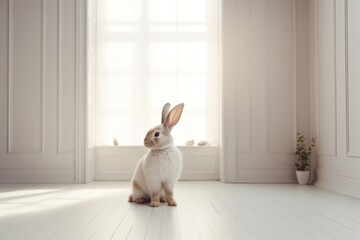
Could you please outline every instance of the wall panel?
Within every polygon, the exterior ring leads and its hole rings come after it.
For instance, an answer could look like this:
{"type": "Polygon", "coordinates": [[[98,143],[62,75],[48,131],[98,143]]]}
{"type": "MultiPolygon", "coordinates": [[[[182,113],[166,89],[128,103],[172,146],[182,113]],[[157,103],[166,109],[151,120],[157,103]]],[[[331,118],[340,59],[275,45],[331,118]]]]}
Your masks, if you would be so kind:
{"type": "Polygon", "coordinates": [[[69,0],[0,0],[0,127],[0,182],[84,182],[86,177],[85,161],[86,157],[93,157],[93,152],[85,156],[78,154],[80,148],[86,144],[85,137],[86,133],[80,132],[76,125],[86,126],[85,120],[80,123],[80,119],[85,119],[85,110],[86,105],[85,96],[78,93],[76,86],[85,86],[85,66],[84,62],[85,58],[85,33],[86,5],[84,0],[75,1],[69,0]]]}
{"type": "Polygon", "coordinates": [[[267,74],[266,78],[267,94],[266,106],[267,114],[267,152],[272,153],[293,153],[295,145],[296,121],[296,96],[295,87],[296,83],[295,68],[295,44],[294,5],[294,1],[282,0],[277,0],[268,5],[267,24],[268,24],[267,31],[267,74]]]}
{"type": "MultiPolygon", "coordinates": [[[[46,0],[44,8],[46,21],[44,23],[44,44],[43,48],[44,52],[44,99],[44,148],[45,154],[50,154],[56,152],[57,146],[57,99],[57,87],[58,65],[57,57],[58,53],[58,0],[46,0]]],[[[48,159],[50,162],[51,158],[48,159]]]]}
{"type": "Polygon", "coordinates": [[[312,37],[312,41],[319,39],[317,46],[317,51],[318,56],[313,56],[318,63],[316,70],[320,73],[313,78],[318,81],[318,103],[319,107],[318,116],[318,130],[320,137],[318,140],[320,148],[317,158],[317,177],[316,185],[328,189],[357,197],[360,197],[360,175],[358,170],[360,166],[360,129],[359,125],[360,119],[360,112],[359,108],[360,74],[359,68],[360,56],[360,46],[359,48],[360,34],[359,24],[360,18],[360,2],[356,0],[340,0],[332,1],[316,0],[317,5],[312,6],[312,18],[318,21],[314,24],[318,30],[312,37]],[[318,10],[314,10],[317,6],[318,10]]]}
{"type": "Polygon", "coordinates": [[[9,36],[8,53],[8,116],[8,153],[39,153],[43,151],[43,77],[44,64],[43,59],[44,15],[43,0],[31,1],[10,0],[9,4],[9,15],[8,38],[9,36]],[[24,136],[31,136],[31,140],[30,138],[24,136]]]}
{"type": "Polygon", "coordinates": [[[242,154],[250,152],[251,147],[250,138],[251,134],[250,117],[250,78],[250,58],[249,51],[250,53],[249,45],[250,47],[249,39],[242,37],[250,33],[250,26],[248,21],[250,9],[250,1],[237,1],[235,6],[231,8],[233,20],[232,23],[232,30],[234,33],[232,40],[231,49],[229,52],[233,53],[229,56],[232,58],[232,67],[231,71],[236,82],[235,88],[238,92],[238,101],[235,114],[237,119],[236,138],[237,143],[236,146],[236,152],[242,154]],[[235,21],[238,17],[240,21],[235,21]],[[237,27],[241,30],[236,31],[237,27]]]}
{"type": "MultiPolygon", "coordinates": [[[[267,62],[268,58],[267,57],[267,14],[268,6],[267,1],[261,0],[254,1],[250,1],[250,11],[249,18],[245,20],[249,26],[249,34],[241,36],[249,41],[249,49],[247,58],[249,59],[249,73],[250,109],[251,117],[250,115],[251,129],[250,127],[251,150],[250,155],[260,153],[265,153],[266,149],[266,124],[267,120],[266,109],[266,98],[267,62]]],[[[243,156],[238,159],[238,164],[248,158],[248,156],[243,156]]],[[[264,161],[267,161],[264,156],[264,161]]]]}
{"type": "Polygon", "coordinates": [[[59,64],[58,69],[59,73],[58,78],[58,149],[59,153],[73,153],[75,144],[75,98],[76,62],[76,1],[68,0],[59,0],[59,33],[58,60],[59,64]]]}
{"type": "Polygon", "coordinates": [[[347,140],[348,144],[347,149],[349,156],[360,157],[360,106],[359,108],[360,100],[360,70],[359,66],[360,60],[360,49],[359,45],[360,41],[360,30],[359,26],[360,18],[360,1],[352,0],[348,0],[347,7],[347,54],[347,97],[347,140]]]}
{"type": "Polygon", "coordinates": [[[335,8],[334,1],[320,0],[318,2],[318,50],[318,116],[319,120],[318,133],[318,151],[320,155],[337,155],[337,126],[336,121],[337,117],[336,100],[336,67],[335,28],[335,8]]]}
{"type": "MultiPolygon", "coordinates": [[[[8,69],[9,71],[8,64],[8,42],[9,38],[8,33],[9,22],[8,1],[0,1],[0,153],[8,153],[8,69]]],[[[0,165],[1,163],[1,157],[0,159],[0,165]]]]}
{"type": "MultiPolygon", "coordinates": [[[[294,166],[295,158],[295,145],[297,100],[296,89],[297,80],[296,49],[296,20],[302,20],[303,14],[296,19],[296,9],[295,0],[240,0],[238,1],[224,1],[223,8],[223,46],[223,85],[232,87],[224,89],[224,103],[231,99],[235,106],[236,123],[224,117],[224,131],[230,131],[225,128],[236,129],[235,136],[231,139],[224,135],[224,151],[225,158],[230,155],[225,145],[235,141],[235,166],[234,173],[236,182],[295,182],[294,166]]],[[[230,116],[229,107],[224,106],[224,116],[230,116]]],[[[306,92],[302,96],[307,99],[310,93],[306,92]]],[[[306,71],[308,66],[301,67],[306,71]]],[[[298,101],[303,101],[301,97],[298,101]]],[[[228,181],[225,177],[224,181],[228,181]]]]}

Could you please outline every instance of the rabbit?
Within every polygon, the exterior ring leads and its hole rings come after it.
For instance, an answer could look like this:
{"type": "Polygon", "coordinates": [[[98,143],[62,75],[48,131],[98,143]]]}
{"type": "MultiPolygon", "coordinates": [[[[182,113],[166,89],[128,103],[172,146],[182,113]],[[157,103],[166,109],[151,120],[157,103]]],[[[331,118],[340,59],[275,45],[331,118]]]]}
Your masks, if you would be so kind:
{"type": "Polygon", "coordinates": [[[182,167],[182,154],[178,148],[174,145],[171,130],[179,121],[184,107],[184,103],[179,104],[169,111],[170,107],[170,103],[166,103],[163,107],[162,112],[161,124],[156,126],[148,131],[144,140],[144,146],[150,149],[138,162],[132,181],[132,195],[129,196],[129,202],[133,202],[141,204],[150,202],[150,207],[156,207],[160,206],[160,202],[166,202],[170,206],[176,206],[177,204],[173,197],[173,189],[181,173],[182,167]]]}

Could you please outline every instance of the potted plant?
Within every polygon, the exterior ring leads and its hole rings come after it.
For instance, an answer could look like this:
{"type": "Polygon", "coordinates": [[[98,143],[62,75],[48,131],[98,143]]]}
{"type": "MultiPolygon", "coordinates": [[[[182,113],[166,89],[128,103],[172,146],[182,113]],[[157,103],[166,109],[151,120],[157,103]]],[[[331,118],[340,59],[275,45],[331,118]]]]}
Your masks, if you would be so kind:
{"type": "Polygon", "coordinates": [[[309,146],[307,148],[306,143],[305,144],[306,139],[303,134],[299,133],[297,133],[296,156],[297,155],[298,157],[296,164],[295,162],[297,180],[299,184],[307,184],[309,180],[310,174],[310,170],[309,172],[310,166],[310,158],[312,151],[312,150],[315,146],[316,142],[316,138],[312,138],[309,146]]]}

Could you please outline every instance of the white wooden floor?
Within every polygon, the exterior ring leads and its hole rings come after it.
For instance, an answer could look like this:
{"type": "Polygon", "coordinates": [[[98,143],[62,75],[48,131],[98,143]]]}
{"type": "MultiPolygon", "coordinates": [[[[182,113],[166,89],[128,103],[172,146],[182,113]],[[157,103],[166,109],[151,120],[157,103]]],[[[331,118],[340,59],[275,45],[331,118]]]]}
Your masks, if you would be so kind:
{"type": "Polygon", "coordinates": [[[130,191],[130,182],[94,182],[84,185],[0,185],[0,239],[8,240],[15,239],[58,239],[62,240],[75,239],[98,239],[102,240],[111,239],[184,239],[188,240],[199,239],[219,239],[223,240],[232,239],[259,239],[263,240],[270,239],[278,240],[335,239],[343,240],[354,239],[360,240],[360,199],[352,198],[310,186],[261,184],[223,184],[219,182],[179,182],[175,190],[175,198],[178,203],[178,207],[168,207],[165,203],[158,208],[126,202],[130,191]]]}

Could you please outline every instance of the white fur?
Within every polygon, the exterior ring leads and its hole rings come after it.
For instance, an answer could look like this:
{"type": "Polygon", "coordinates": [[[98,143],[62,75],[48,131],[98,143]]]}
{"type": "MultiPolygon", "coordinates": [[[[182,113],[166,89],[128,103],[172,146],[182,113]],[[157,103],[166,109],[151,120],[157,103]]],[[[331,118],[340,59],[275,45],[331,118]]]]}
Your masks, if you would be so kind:
{"type": "Polygon", "coordinates": [[[170,206],[176,206],[176,202],[173,198],[173,189],[181,173],[182,167],[182,155],[178,148],[173,143],[173,139],[170,132],[180,119],[184,104],[180,104],[176,106],[169,112],[170,104],[165,104],[162,113],[162,124],[159,125],[149,130],[144,139],[144,145],[150,149],[148,153],[141,158],[138,163],[132,180],[133,185],[132,194],[129,199],[138,203],[142,203],[151,200],[150,206],[159,206],[159,197],[166,200],[170,206]],[[155,133],[159,133],[157,137],[155,133]]]}
{"type": "Polygon", "coordinates": [[[141,158],[137,165],[133,179],[137,182],[143,191],[139,191],[135,188],[133,188],[133,197],[134,201],[140,198],[150,199],[152,194],[158,192],[161,196],[165,196],[162,186],[163,184],[167,184],[172,190],[179,177],[182,169],[182,155],[178,148],[174,146],[170,147],[162,150],[151,150],[145,155],[141,158]]]}

